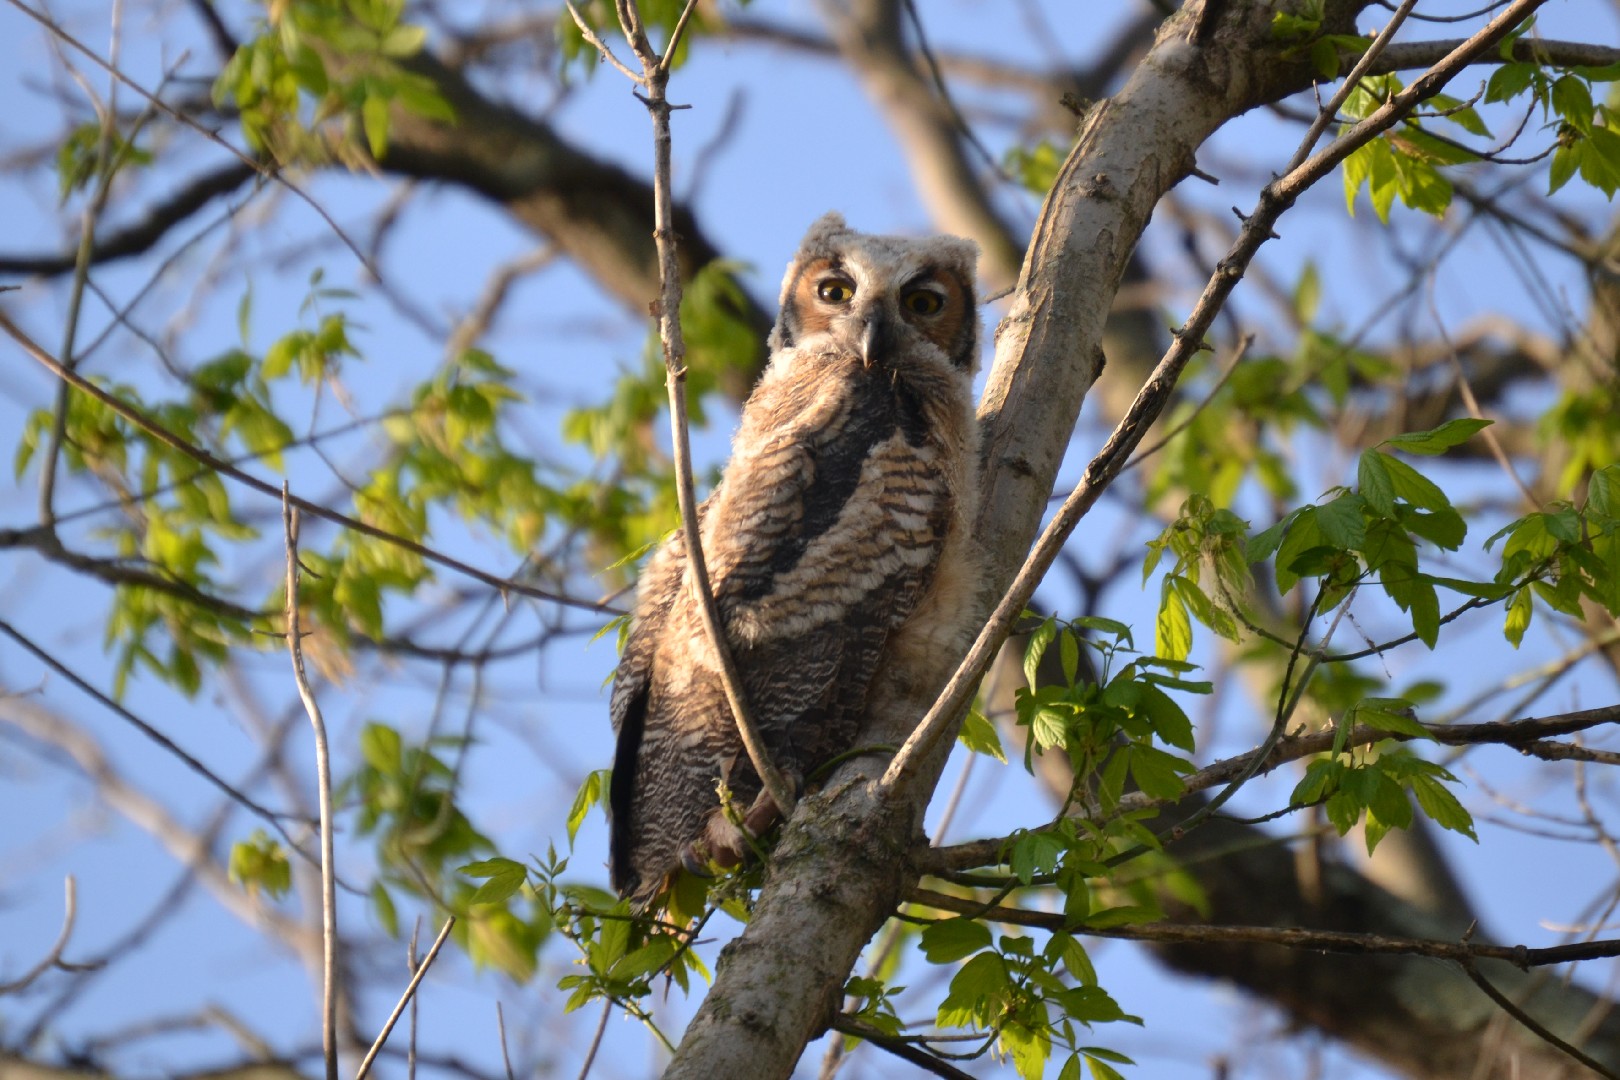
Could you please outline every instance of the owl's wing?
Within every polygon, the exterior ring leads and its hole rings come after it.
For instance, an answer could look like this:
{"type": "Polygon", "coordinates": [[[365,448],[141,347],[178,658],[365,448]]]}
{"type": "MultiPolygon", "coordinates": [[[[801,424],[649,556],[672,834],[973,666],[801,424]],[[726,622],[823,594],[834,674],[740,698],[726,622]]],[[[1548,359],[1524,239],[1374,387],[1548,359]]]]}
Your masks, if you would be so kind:
{"type": "Polygon", "coordinates": [[[685,554],[684,538],[678,531],[655,553],[639,583],[635,613],[615,675],[610,700],[610,717],[617,739],[609,792],[610,832],[610,875],[614,887],[623,893],[636,884],[633,817],[639,787],[640,763],[655,667],[655,658],[681,585],[685,554]]]}

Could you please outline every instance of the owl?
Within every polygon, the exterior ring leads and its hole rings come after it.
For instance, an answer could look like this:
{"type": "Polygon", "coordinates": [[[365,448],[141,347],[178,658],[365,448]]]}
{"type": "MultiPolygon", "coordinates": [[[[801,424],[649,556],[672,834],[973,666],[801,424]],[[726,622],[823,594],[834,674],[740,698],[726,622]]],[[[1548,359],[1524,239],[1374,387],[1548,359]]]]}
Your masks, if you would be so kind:
{"type": "MultiPolygon", "coordinates": [[[[775,766],[802,790],[830,760],[852,749],[864,717],[908,706],[918,719],[970,635],[978,584],[976,547],[969,533],[976,503],[977,435],[970,391],[978,355],[974,243],[954,237],[915,239],[857,233],[831,212],[813,224],[785,275],[767,369],[745,405],[723,479],[699,509],[700,535],[726,639],[740,673],[743,695],[775,766]]],[[[644,574],[609,706],[618,739],[609,796],[612,884],[641,908],[656,900],[678,869],[735,864],[748,847],[739,823],[756,835],[777,816],[742,744],[692,587],[685,538],[677,531],[652,558],[644,574]]]]}

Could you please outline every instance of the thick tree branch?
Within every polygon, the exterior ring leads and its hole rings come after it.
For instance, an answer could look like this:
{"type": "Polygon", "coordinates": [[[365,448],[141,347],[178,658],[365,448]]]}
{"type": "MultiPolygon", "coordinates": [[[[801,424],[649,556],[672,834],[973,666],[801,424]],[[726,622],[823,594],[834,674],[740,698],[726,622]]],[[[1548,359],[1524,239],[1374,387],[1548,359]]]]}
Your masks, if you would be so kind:
{"type": "MultiPolygon", "coordinates": [[[[89,264],[96,265],[148,252],[174,228],[187,220],[217,198],[232,193],[260,175],[260,167],[233,162],[213,172],[194,178],[154,205],[134,223],[98,235],[89,253],[89,264]]],[[[76,251],[47,255],[18,255],[0,254],[0,273],[32,275],[54,275],[73,271],[76,259],[76,251]]]]}

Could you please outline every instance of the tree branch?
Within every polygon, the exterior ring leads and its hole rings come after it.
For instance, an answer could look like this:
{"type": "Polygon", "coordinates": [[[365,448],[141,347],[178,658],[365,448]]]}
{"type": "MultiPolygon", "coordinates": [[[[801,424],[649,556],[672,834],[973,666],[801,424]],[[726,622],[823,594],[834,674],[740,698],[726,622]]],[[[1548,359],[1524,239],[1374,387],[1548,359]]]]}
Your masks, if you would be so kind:
{"type": "MultiPolygon", "coordinates": [[[[7,315],[0,311],[0,328],[22,347],[24,351],[58,378],[97,400],[163,443],[208,467],[211,471],[230,478],[264,495],[280,499],[281,493],[278,488],[235,467],[226,461],[178,436],[139,410],[66,368],[25,334],[7,315]]],[[[605,605],[543,590],[525,583],[496,576],[409,539],[296,496],[290,496],[291,504],[303,512],[393,545],[506,593],[514,593],[581,609],[599,612],[612,610],[605,605]]]]}
{"type": "MultiPolygon", "coordinates": [[[[154,205],[135,223],[99,236],[92,245],[88,257],[89,265],[97,265],[147,252],[167,235],[171,229],[187,220],[217,198],[231,193],[262,174],[260,166],[235,163],[194,178],[154,205]]],[[[63,252],[58,254],[22,255],[0,254],[0,273],[49,276],[73,271],[77,252],[63,252]]]]}

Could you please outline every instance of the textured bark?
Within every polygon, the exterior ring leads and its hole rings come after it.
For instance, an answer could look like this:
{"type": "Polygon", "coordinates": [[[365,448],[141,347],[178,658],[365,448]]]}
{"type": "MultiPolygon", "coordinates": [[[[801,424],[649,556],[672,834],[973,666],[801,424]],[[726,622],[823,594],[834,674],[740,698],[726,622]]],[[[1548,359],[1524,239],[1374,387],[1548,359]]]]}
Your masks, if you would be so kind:
{"type": "MultiPolygon", "coordinates": [[[[991,550],[987,589],[997,593],[1009,583],[1039,525],[1068,433],[1098,369],[1103,326],[1124,266],[1159,197],[1187,173],[1198,145],[1227,119],[1248,109],[1298,73],[1277,59],[1268,33],[1270,8],[1244,4],[1243,13],[1204,48],[1186,44],[1187,17],[1168,19],[1155,45],[1121,93],[1093,111],[1043,210],[1009,315],[998,331],[996,359],[980,414],[985,429],[984,494],[977,533],[991,550]]],[[[861,761],[840,772],[824,794],[805,801],[788,826],[770,864],[754,916],[744,934],[722,953],[714,985],[686,1033],[666,1076],[707,1080],[715,1076],[787,1077],[809,1039],[825,1028],[850,969],[865,943],[893,909],[909,875],[904,860],[950,744],[947,739],[897,805],[885,805],[873,784],[884,763],[861,761]]],[[[873,717],[871,742],[907,730],[916,717],[873,717]]]]}

